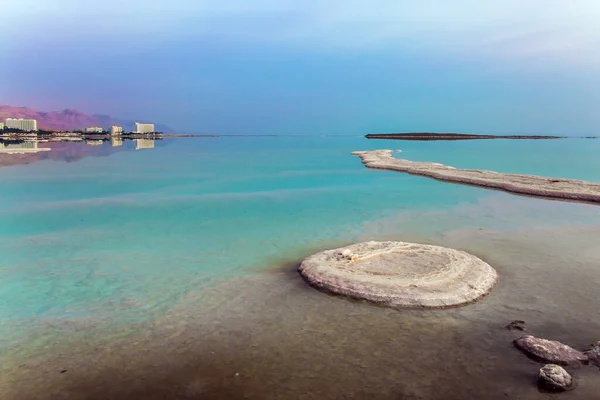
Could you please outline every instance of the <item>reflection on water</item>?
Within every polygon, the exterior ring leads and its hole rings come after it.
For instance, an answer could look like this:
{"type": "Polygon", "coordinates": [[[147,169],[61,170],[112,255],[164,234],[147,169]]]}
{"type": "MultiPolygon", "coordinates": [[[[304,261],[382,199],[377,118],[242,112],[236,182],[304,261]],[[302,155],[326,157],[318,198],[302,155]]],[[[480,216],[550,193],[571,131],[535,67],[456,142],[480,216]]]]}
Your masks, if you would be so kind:
{"type": "Polygon", "coordinates": [[[15,140],[0,140],[0,167],[14,165],[26,164],[49,159],[71,162],[92,156],[106,156],[118,151],[127,151],[143,149],[153,149],[156,141],[162,141],[162,138],[140,139],[135,139],[119,137],[114,137],[102,139],[84,139],[80,137],[65,137],[58,140],[51,140],[30,138],[15,140]]]}
{"type": "Polygon", "coordinates": [[[36,153],[45,151],[49,151],[52,149],[48,147],[38,147],[38,140],[31,140],[29,141],[0,141],[0,154],[25,154],[36,153]]]}
{"type": "Polygon", "coordinates": [[[150,139],[134,139],[135,146],[135,150],[145,149],[149,149],[154,148],[154,140],[150,139]]]}
{"type": "MultiPolygon", "coordinates": [[[[600,311],[596,303],[600,286],[599,207],[526,198],[395,173],[367,170],[349,151],[382,144],[355,139],[271,139],[221,138],[212,141],[174,139],[168,149],[135,153],[151,143],[107,140],[98,146],[79,143],[43,143],[53,150],[42,154],[69,161],[127,151],[127,157],[95,158],[74,166],[62,163],[1,169],[0,250],[0,370],[0,392],[3,399],[303,399],[549,399],[537,391],[535,380],[540,365],[520,354],[510,342],[521,334],[503,328],[510,320],[525,319],[529,333],[561,341],[581,349],[600,338],[600,311]],[[496,268],[501,279],[489,296],[472,305],[450,310],[391,310],[329,296],[307,286],[294,271],[299,260],[316,251],[358,241],[379,239],[407,240],[459,248],[475,254],[496,268]]],[[[448,164],[474,166],[473,154],[486,157],[481,166],[535,173],[530,150],[553,145],[538,167],[542,174],[563,175],[600,181],[596,148],[573,141],[573,152],[564,151],[568,143],[534,144],[489,142],[453,144],[453,152],[440,144],[406,143],[405,150],[431,161],[449,157],[448,164]],[[552,153],[571,160],[558,164],[552,153]]],[[[560,395],[564,399],[595,399],[600,391],[600,377],[594,368],[569,369],[580,380],[577,390],[560,395]]],[[[34,154],[0,156],[0,161],[34,154]]]]}
{"type": "MultiPolygon", "coordinates": [[[[176,305],[155,320],[130,326],[126,336],[110,327],[102,329],[87,318],[56,318],[45,322],[45,333],[55,336],[49,342],[31,337],[30,343],[48,343],[55,348],[8,370],[0,381],[7,399],[219,399],[338,399],[342,398],[408,400],[520,399],[525,400],[549,399],[535,387],[536,374],[541,365],[522,355],[511,343],[523,333],[505,330],[506,323],[518,319],[526,320],[528,333],[557,340],[581,349],[599,339],[600,311],[595,303],[600,285],[598,238],[600,234],[600,217],[596,207],[495,194],[475,205],[430,213],[400,214],[396,223],[388,217],[366,226],[358,240],[380,239],[415,240],[404,233],[407,226],[424,225],[419,241],[466,250],[489,262],[498,272],[501,279],[490,295],[475,304],[450,310],[392,310],[324,294],[306,285],[294,270],[300,259],[276,260],[249,276],[236,278],[200,292],[189,291],[176,305]],[[440,220],[455,228],[437,236],[435,222],[440,220]],[[546,224],[547,215],[561,216],[561,225],[546,224]]],[[[560,395],[566,399],[594,399],[600,391],[600,377],[596,368],[569,368],[579,381],[577,390],[560,395]]],[[[298,254],[307,255],[320,249],[298,249],[298,254]]],[[[322,242],[324,249],[338,244],[322,242]]],[[[23,355],[32,349],[18,348],[23,355]]]]}

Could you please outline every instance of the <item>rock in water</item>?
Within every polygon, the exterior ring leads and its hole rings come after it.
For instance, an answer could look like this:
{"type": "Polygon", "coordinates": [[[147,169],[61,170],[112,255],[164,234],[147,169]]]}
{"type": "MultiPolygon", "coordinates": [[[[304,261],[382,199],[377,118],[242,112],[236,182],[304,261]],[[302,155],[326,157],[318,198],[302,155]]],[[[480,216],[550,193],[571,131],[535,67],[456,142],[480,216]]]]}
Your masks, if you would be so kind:
{"type": "Polygon", "coordinates": [[[506,329],[511,330],[516,330],[525,331],[525,321],[520,320],[516,320],[511,322],[506,326],[506,329]]]}
{"type": "Polygon", "coordinates": [[[600,368],[600,342],[596,342],[598,343],[594,345],[592,345],[592,349],[584,353],[588,358],[591,364],[599,368],[600,368]]]}
{"type": "Polygon", "coordinates": [[[538,384],[541,388],[552,391],[564,391],[574,389],[574,381],[570,374],[565,369],[558,365],[554,364],[548,364],[540,369],[539,374],[538,384]]]}
{"type": "Polygon", "coordinates": [[[305,259],[297,270],[311,286],[322,290],[395,308],[441,308],[461,305],[473,302],[488,293],[497,281],[497,273],[493,268],[478,258],[465,252],[437,246],[399,242],[377,242],[371,241],[315,254],[305,259]]]}
{"type": "Polygon", "coordinates": [[[514,345],[530,357],[537,361],[561,365],[574,365],[588,362],[588,357],[583,353],[557,341],[553,341],[535,337],[530,335],[526,335],[514,341],[514,345]]]}

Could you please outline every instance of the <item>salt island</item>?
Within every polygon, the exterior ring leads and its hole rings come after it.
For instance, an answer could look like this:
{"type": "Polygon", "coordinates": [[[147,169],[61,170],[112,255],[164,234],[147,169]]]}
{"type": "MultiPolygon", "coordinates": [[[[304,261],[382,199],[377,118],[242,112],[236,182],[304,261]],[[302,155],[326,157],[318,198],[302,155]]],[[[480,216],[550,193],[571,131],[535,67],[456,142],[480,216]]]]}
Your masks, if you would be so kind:
{"type": "Polygon", "coordinates": [[[364,165],[368,168],[401,172],[427,177],[443,181],[464,184],[486,188],[500,190],[518,194],[558,199],[593,203],[600,204],[600,183],[596,183],[573,179],[553,178],[529,175],[501,173],[487,170],[467,169],[458,169],[454,167],[432,162],[416,162],[404,159],[395,158],[390,150],[375,150],[373,151],[356,151],[351,154],[360,157],[364,165]]]}
{"type": "Polygon", "coordinates": [[[312,286],[320,290],[393,308],[447,308],[472,303],[489,293],[498,279],[497,273],[491,266],[474,256],[462,251],[431,245],[389,241],[381,242],[370,241],[351,245],[346,247],[320,252],[305,259],[298,268],[300,275],[312,286]]]}

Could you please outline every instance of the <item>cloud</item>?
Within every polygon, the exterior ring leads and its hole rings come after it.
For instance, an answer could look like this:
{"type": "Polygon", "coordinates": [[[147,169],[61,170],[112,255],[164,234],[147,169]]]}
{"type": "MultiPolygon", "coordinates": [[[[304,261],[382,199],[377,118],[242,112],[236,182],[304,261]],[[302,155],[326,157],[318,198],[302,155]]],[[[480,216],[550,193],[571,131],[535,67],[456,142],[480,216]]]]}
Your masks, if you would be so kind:
{"type": "Polygon", "coordinates": [[[230,0],[222,2],[189,0],[107,0],[99,1],[61,0],[50,2],[43,0],[10,0],[0,16],[2,22],[29,19],[39,26],[38,35],[71,37],[84,36],[123,37],[141,45],[157,40],[168,40],[209,38],[254,43],[263,43],[331,51],[413,50],[454,54],[475,54],[495,58],[549,57],[558,59],[573,58],[582,63],[600,63],[600,23],[600,3],[596,0],[532,0],[528,1],[508,0],[495,2],[476,0],[429,0],[416,2],[407,0],[327,0],[286,1],[282,0],[230,0]]]}
{"type": "Polygon", "coordinates": [[[179,0],[86,1],[66,0],[51,2],[40,0],[28,0],[24,3],[12,0],[3,12],[5,20],[28,17],[43,25],[53,26],[58,31],[69,32],[69,25],[83,32],[133,36],[158,35],[194,37],[213,36],[245,41],[275,42],[292,45],[364,50],[371,47],[400,46],[452,52],[482,50],[489,54],[521,56],[591,51],[585,57],[598,57],[592,49],[600,40],[600,3],[595,0],[565,2],[552,0],[485,2],[474,0],[395,1],[383,0],[362,1],[356,0],[302,1],[263,0],[253,1],[231,0],[224,2],[179,0]]]}

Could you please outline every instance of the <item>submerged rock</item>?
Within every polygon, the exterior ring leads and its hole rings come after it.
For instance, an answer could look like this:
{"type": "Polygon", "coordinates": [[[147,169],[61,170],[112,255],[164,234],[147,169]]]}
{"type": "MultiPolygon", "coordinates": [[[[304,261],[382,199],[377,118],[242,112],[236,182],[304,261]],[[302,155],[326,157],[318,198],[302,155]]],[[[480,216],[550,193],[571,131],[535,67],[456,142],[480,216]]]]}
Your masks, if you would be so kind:
{"type": "Polygon", "coordinates": [[[516,320],[511,322],[506,326],[506,329],[510,330],[514,330],[525,331],[525,321],[520,320],[516,320]]]}
{"type": "Polygon", "coordinates": [[[439,308],[456,306],[470,303],[489,293],[497,280],[497,273],[493,268],[478,258],[462,251],[436,246],[399,242],[376,242],[372,241],[318,253],[305,259],[298,269],[303,278],[312,286],[322,290],[395,308],[439,308]]]}
{"type": "Polygon", "coordinates": [[[541,368],[539,372],[538,385],[543,389],[551,391],[566,391],[574,388],[574,381],[572,377],[565,369],[558,365],[554,364],[548,364],[541,368]]]}
{"type": "Polygon", "coordinates": [[[516,347],[534,360],[542,362],[563,365],[575,365],[589,362],[588,358],[584,353],[579,351],[559,342],[535,337],[530,335],[526,335],[513,342],[516,347]]]}
{"type": "Polygon", "coordinates": [[[597,342],[597,344],[593,345],[591,350],[587,351],[584,353],[588,358],[591,364],[599,368],[600,368],[600,342],[597,342]]]}

